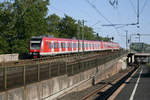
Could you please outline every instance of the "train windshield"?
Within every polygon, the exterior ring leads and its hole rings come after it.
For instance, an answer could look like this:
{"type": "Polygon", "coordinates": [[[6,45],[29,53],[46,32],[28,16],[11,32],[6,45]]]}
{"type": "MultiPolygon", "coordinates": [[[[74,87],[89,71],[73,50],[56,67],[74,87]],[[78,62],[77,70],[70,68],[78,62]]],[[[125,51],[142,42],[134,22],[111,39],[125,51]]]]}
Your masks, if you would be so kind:
{"type": "Polygon", "coordinates": [[[31,43],[31,49],[40,49],[41,43],[31,43]]]}
{"type": "Polygon", "coordinates": [[[41,45],[41,39],[33,39],[33,37],[30,41],[30,49],[37,49],[35,50],[40,49],[41,45]]]}

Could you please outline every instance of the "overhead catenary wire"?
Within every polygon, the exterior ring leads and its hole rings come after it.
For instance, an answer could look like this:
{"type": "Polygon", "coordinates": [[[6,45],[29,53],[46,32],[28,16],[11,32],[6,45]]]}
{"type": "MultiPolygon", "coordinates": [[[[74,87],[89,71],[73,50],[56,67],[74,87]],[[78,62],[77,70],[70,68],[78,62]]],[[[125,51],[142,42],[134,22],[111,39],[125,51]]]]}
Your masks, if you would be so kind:
{"type": "Polygon", "coordinates": [[[142,14],[146,6],[148,0],[145,0],[145,1],[141,9],[140,14],[142,14]]]}
{"type": "Polygon", "coordinates": [[[137,13],[136,9],[132,1],[130,0],[129,1],[133,10],[136,15],[137,13]]]}
{"type": "MultiPolygon", "coordinates": [[[[111,21],[104,16],[100,11],[101,10],[97,9],[97,7],[88,0],[84,0],[98,13],[101,17],[104,17],[102,18],[110,24],[113,25],[111,21]]],[[[117,31],[115,32],[119,33],[116,27],[115,26],[111,26],[117,31]]]]}
{"type": "Polygon", "coordinates": [[[110,24],[112,24],[110,20],[105,17],[97,8],[97,7],[88,0],[85,0],[97,13],[102,17],[110,24]]]}
{"type": "Polygon", "coordinates": [[[95,24],[91,25],[92,27],[100,23],[102,21],[98,20],[95,24]]]}

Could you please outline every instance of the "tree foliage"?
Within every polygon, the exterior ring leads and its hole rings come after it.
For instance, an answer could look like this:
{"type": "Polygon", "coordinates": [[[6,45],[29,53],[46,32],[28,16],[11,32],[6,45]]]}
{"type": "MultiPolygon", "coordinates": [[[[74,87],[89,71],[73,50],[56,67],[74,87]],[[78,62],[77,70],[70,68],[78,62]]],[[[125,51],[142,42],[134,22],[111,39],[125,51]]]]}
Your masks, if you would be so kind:
{"type": "Polygon", "coordinates": [[[47,14],[48,10],[47,6],[49,5],[49,0],[15,0],[12,2],[6,2],[0,3],[0,54],[7,53],[23,53],[28,52],[28,42],[31,36],[48,35],[53,35],[54,37],[69,38],[77,38],[82,39],[83,35],[85,40],[107,40],[108,42],[108,38],[99,37],[98,39],[93,30],[92,28],[85,25],[85,27],[81,24],[77,23],[82,21],[76,20],[70,16],[66,15],[62,18],[54,14],[48,16],[47,14]]]}
{"type": "Polygon", "coordinates": [[[42,1],[44,0],[14,0],[14,2],[12,3],[8,2],[4,2],[0,4],[0,38],[2,38],[2,40],[0,42],[0,53],[21,53],[28,52],[28,42],[31,36],[44,35],[47,31],[47,27],[46,20],[45,16],[47,15],[47,11],[48,11],[47,5],[49,5],[49,1],[48,0],[42,1]],[[5,49],[4,51],[4,47],[6,47],[5,49]]]}

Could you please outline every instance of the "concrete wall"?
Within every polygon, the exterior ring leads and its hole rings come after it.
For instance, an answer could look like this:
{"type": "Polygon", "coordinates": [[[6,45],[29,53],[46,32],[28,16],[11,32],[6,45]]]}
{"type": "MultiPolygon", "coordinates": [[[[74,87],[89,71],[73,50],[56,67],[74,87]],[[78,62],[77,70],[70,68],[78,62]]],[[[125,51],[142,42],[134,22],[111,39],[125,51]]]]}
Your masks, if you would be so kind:
{"type": "Polygon", "coordinates": [[[63,96],[63,95],[73,91],[79,91],[86,88],[91,86],[93,76],[95,77],[96,81],[96,83],[103,79],[105,79],[117,73],[122,69],[122,65],[126,63],[125,61],[124,63],[124,58],[117,58],[119,59],[114,59],[114,60],[100,66],[96,69],[96,68],[91,69],[84,72],[82,72],[73,76],[70,76],[64,75],[52,78],[48,80],[43,81],[36,83],[31,84],[23,87],[10,90],[6,91],[2,93],[0,93],[0,100],[55,100],[55,99],[60,97],[63,96]]]}
{"type": "Polygon", "coordinates": [[[0,55],[0,63],[3,62],[16,61],[18,60],[19,54],[2,54],[4,55],[0,55]]]}

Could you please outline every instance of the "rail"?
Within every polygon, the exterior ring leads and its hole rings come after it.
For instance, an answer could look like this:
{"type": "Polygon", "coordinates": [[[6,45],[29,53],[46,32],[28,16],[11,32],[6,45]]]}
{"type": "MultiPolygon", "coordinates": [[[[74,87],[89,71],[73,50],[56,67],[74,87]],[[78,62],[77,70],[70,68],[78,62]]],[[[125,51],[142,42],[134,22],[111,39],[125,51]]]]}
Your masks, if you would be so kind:
{"type": "Polygon", "coordinates": [[[121,73],[114,75],[114,78],[111,79],[111,77],[109,81],[109,78],[107,82],[103,82],[103,84],[98,88],[97,88],[89,93],[87,95],[83,96],[81,100],[88,100],[89,98],[96,97],[97,94],[99,94],[96,99],[97,100],[97,99],[101,99],[105,100],[109,98],[123,83],[137,70],[138,66],[136,65],[133,67],[132,67],[129,69],[121,73]],[[111,87],[110,85],[111,83],[111,87]],[[103,90],[103,94],[102,92],[103,90]]]}
{"type": "Polygon", "coordinates": [[[0,67],[0,91],[8,90],[9,89],[18,87],[32,83],[37,82],[44,80],[61,75],[65,75],[66,74],[70,76],[95,67],[95,68],[99,66],[100,65],[104,64],[104,63],[121,56],[127,52],[120,51],[113,54],[102,56],[104,57],[97,55],[97,56],[86,59],[84,58],[76,59],[73,61],[68,61],[65,59],[59,59],[46,62],[42,63],[39,62],[37,63],[25,65],[13,66],[4,66],[0,67]]]}

